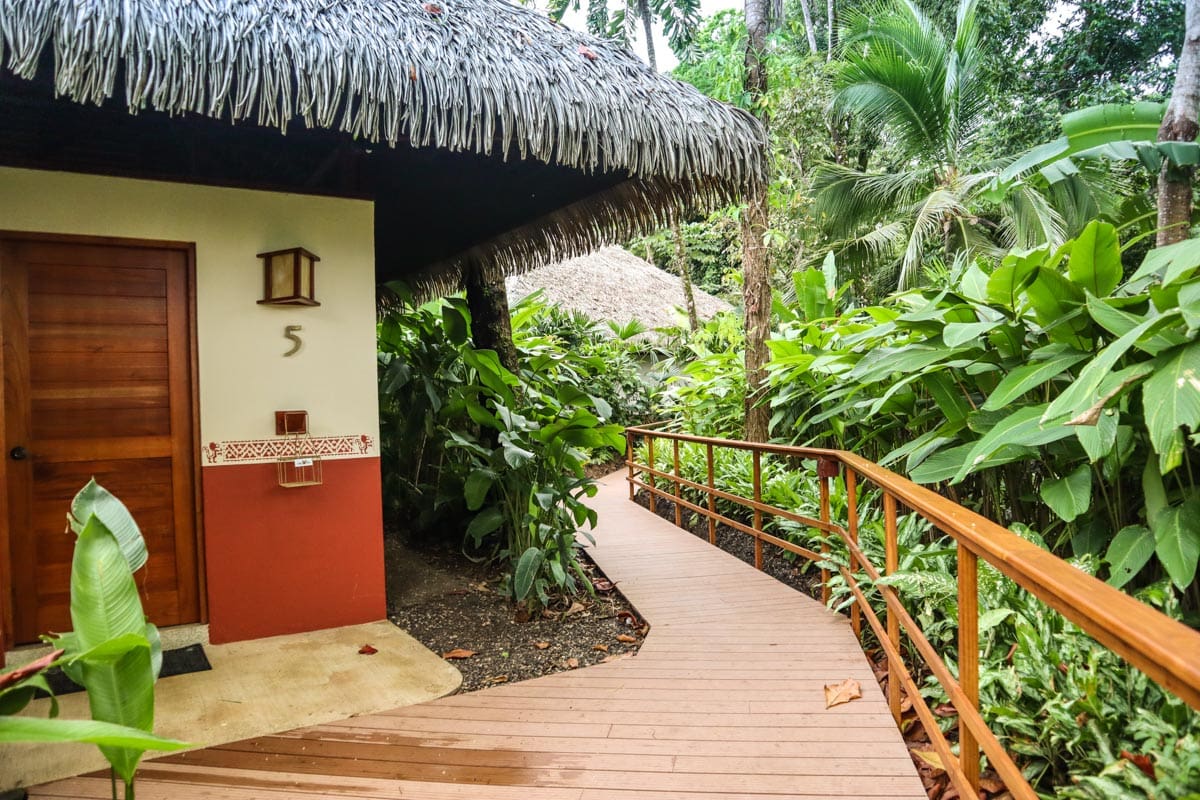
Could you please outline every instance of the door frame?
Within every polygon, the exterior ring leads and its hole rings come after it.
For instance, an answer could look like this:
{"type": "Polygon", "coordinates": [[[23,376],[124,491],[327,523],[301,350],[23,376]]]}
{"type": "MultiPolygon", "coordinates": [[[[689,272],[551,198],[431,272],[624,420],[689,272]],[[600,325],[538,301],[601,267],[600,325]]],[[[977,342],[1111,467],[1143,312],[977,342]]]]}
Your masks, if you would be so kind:
{"type": "MultiPolygon", "coordinates": [[[[196,273],[196,247],[194,242],[87,235],[77,235],[0,229],[0,276],[3,271],[4,245],[10,242],[19,241],[169,250],[182,252],[185,262],[186,303],[189,363],[191,421],[189,434],[192,448],[192,488],[196,559],[196,574],[200,624],[208,621],[208,601],[207,592],[200,435],[200,412],[196,273]]],[[[4,666],[5,654],[14,641],[13,610],[10,595],[12,583],[8,496],[8,453],[0,453],[0,517],[0,609],[0,667],[4,666]]],[[[6,420],[3,412],[5,387],[3,378],[5,363],[3,331],[0,326],[0,443],[7,440],[6,420]]]]}

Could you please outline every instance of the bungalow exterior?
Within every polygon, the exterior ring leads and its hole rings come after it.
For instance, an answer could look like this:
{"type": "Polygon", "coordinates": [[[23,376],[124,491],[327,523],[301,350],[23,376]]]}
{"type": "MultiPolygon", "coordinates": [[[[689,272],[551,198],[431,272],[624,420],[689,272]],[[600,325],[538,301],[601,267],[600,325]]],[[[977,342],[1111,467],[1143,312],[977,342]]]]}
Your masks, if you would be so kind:
{"type": "Polygon", "coordinates": [[[146,613],[160,626],[207,623],[212,642],[226,642],[370,621],[385,617],[375,346],[377,286],[403,279],[422,297],[459,289],[470,275],[496,278],[569,257],[665,221],[678,210],[730,201],[762,177],[764,133],[752,117],[649,70],[625,50],[557,26],[533,11],[498,0],[211,0],[129,0],[125,3],[0,0],[0,487],[0,652],[69,626],[68,584],[73,538],[63,533],[70,497],[92,476],[125,501],[142,527],[152,556],[140,579],[146,613]],[[273,288],[266,255],[296,247],[320,259],[301,273],[318,305],[260,303],[273,288]]]}

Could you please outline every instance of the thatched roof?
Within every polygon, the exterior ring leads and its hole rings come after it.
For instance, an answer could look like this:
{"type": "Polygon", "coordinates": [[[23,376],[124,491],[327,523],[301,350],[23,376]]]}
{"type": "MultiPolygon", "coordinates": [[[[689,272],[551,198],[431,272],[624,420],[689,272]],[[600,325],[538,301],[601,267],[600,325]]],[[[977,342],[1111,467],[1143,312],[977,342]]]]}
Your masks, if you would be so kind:
{"type": "MultiPolygon", "coordinates": [[[[586,256],[572,258],[506,279],[511,303],[541,289],[546,299],[564,308],[581,312],[598,321],[611,321],[623,324],[634,318],[650,329],[679,325],[684,298],[681,280],[620,247],[608,246],[586,256]]],[[[697,314],[701,320],[707,320],[719,312],[733,309],[731,304],[694,287],[697,314]]]]}
{"type": "MultiPolygon", "coordinates": [[[[500,0],[0,0],[0,64],[24,80],[52,68],[54,94],[82,104],[104,104],[119,93],[130,112],[199,115],[287,130],[324,129],[342,132],[360,142],[478,154],[507,161],[528,159],[605,179],[578,186],[551,209],[530,202],[530,218],[488,233],[486,240],[457,242],[458,251],[425,255],[429,263],[398,265],[392,272],[409,272],[424,289],[448,288],[468,262],[508,273],[589,251],[599,244],[664,222],[675,208],[709,206],[730,201],[763,176],[763,129],[750,115],[707,98],[693,88],[655,73],[620,46],[562,28],[535,11],[500,0]]],[[[376,186],[379,196],[413,187],[376,186]]]]}

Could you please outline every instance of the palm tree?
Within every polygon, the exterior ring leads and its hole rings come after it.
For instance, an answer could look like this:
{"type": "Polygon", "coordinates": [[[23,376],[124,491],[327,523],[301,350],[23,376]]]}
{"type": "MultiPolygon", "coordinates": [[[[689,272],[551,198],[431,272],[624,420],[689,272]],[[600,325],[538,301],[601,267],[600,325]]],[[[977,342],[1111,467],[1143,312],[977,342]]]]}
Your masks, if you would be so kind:
{"type": "MultiPolygon", "coordinates": [[[[589,33],[612,38],[628,46],[633,36],[633,27],[639,20],[642,24],[647,48],[647,60],[652,69],[658,70],[652,28],[655,22],[661,23],[669,45],[676,54],[683,54],[691,44],[700,20],[700,0],[621,0],[617,8],[609,10],[608,0],[587,0],[586,20],[589,33]]],[[[580,10],[583,0],[549,0],[548,13],[553,20],[559,21],[568,9],[580,10]]]]}
{"type": "Polygon", "coordinates": [[[855,115],[866,127],[882,131],[893,155],[891,170],[868,170],[852,165],[830,163],[819,168],[813,178],[817,211],[823,213],[843,253],[859,253],[869,260],[888,260],[898,271],[898,284],[903,289],[914,281],[920,261],[936,246],[948,262],[960,252],[970,256],[1011,247],[1063,241],[1063,220],[1040,191],[1021,182],[996,197],[993,172],[968,159],[990,99],[982,80],[982,54],[975,0],[960,0],[952,38],[943,33],[912,0],[889,0],[845,12],[841,37],[844,64],[835,79],[834,113],[855,115]]]}

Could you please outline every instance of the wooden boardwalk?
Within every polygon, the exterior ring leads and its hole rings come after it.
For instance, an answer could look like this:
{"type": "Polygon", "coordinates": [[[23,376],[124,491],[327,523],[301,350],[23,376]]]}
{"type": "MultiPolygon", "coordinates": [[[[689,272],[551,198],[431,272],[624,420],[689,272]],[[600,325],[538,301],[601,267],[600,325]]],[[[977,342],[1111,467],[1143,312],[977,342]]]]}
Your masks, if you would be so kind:
{"type": "MultiPolygon", "coordinates": [[[[629,502],[622,477],[606,477],[594,502],[601,517],[592,556],[653,627],[637,657],[376,714],[163,758],[144,764],[138,783],[139,800],[237,800],[329,797],[509,800],[751,800],[764,797],[925,799],[926,795],[868,664],[846,622],[810,599],[629,502]],[[860,680],[865,697],[827,711],[822,687],[849,677],[860,680]]],[[[108,777],[89,776],[38,787],[33,798],[108,798],[108,777]]]]}

